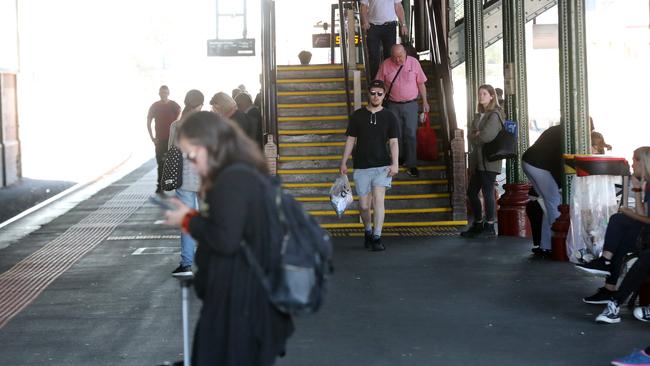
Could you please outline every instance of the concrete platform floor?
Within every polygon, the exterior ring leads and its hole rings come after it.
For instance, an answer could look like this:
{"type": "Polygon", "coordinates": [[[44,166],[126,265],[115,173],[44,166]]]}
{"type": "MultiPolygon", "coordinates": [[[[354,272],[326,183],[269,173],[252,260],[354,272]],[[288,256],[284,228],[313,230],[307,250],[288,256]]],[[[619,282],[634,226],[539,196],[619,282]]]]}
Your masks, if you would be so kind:
{"type": "MultiPolygon", "coordinates": [[[[619,325],[598,325],[593,320],[603,307],[583,304],[580,297],[592,293],[601,283],[600,279],[583,276],[566,263],[530,260],[528,240],[503,238],[481,242],[446,236],[431,237],[385,237],[388,250],[377,254],[364,251],[359,237],[335,238],[335,271],[325,307],[317,314],[296,319],[296,332],[290,340],[287,356],[276,363],[281,366],[335,365],[607,365],[611,359],[647,345],[649,325],[637,321],[627,312],[619,325]]],[[[152,223],[160,217],[160,210],[143,200],[142,206],[105,236],[96,246],[55,280],[31,303],[0,329],[0,365],[152,365],[182,359],[180,307],[180,289],[170,273],[178,263],[178,232],[152,223]]],[[[123,179],[104,189],[39,230],[0,250],[0,276],[26,257],[45,246],[117,194],[134,185],[153,184],[153,164],[150,162],[123,179]]],[[[192,318],[195,322],[200,303],[192,299],[192,318]]],[[[9,294],[0,287],[0,298],[9,294]]]]}

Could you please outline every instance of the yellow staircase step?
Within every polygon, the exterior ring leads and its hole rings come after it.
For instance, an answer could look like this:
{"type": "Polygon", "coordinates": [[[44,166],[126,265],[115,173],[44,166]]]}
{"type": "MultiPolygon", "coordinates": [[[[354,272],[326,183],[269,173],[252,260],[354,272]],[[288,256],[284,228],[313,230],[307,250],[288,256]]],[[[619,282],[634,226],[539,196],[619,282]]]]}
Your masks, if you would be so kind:
{"type": "Polygon", "coordinates": [[[344,82],[346,78],[342,77],[333,77],[329,78],[313,78],[291,79],[278,79],[276,82],[279,84],[306,83],[316,83],[339,82],[344,82]]]}
{"type": "MultiPolygon", "coordinates": [[[[449,180],[445,179],[438,179],[436,180],[416,180],[394,181],[392,182],[392,186],[422,185],[447,184],[449,180]]],[[[285,188],[328,188],[332,186],[332,183],[325,182],[323,183],[284,183],[281,185],[285,188]]],[[[446,193],[443,196],[433,198],[447,197],[450,195],[446,193]]],[[[351,186],[355,186],[355,182],[351,181],[351,186]]]]}
{"type": "MultiPolygon", "coordinates": [[[[277,94],[279,96],[302,96],[325,95],[344,95],[346,91],[342,89],[340,90],[327,90],[305,91],[278,91],[277,94]]],[[[348,93],[353,94],[352,90],[348,93]]]]}
{"type": "MultiPolygon", "coordinates": [[[[343,64],[314,64],[312,65],[278,65],[277,68],[278,71],[296,71],[317,70],[343,70],[343,64]]],[[[358,64],[356,68],[363,70],[364,66],[363,64],[358,64]]]]}
{"type": "MultiPolygon", "coordinates": [[[[449,193],[431,193],[429,194],[413,194],[391,195],[386,195],[385,198],[387,200],[407,200],[424,199],[445,198],[449,198],[449,193]]],[[[295,197],[296,200],[300,202],[328,202],[331,198],[328,196],[316,196],[308,197],[302,196],[304,197],[295,197]]],[[[358,196],[352,197],[356,200],[358,200],[358,196]]]]}
{"type": "Polygon", "coordinates": [[[340,155],[319,155],[315,156],[280,156],[279,161],[287,162],[288,161],[303,161],[326,160],[339,160],[343,157],[340,155]]]}
{"type": "MultiPolygon", "coordinates": [[[[435,221],[413,222],[385,222],[382,227],[424,227],[447,226],[463,226],[468,224],[467,220],[459,220],[455,221],[435,221]]],[[[321,224],[320,226],[326,229],[349,228],[362,228],[365,226],[361,223],[331,223],[327,224],[321,224]]]]}
{"type": "MultiPolygon", "coordinates": [[[[453,208],[447,207],[442,207],[438,208],[432,208],[410,209],[386,209],[385,212],[387,214],[406,214],[429,213],[438,213],[451,212],[453,208]]],[[[313,216],[334,216],[338,214],[333,210],[315,210],[307,212],[313,216]]],[[[347,215],[359,215],[361,211],[357,210],[346,210],[345,213],[347,215]]]]}
{"type": "Polygon", "coordinates": [[[345,115],[331,115],[329,116],[292,116],[278,117],[278,122],[286,122],[307,121],[319,121],[342,120],[347,120],[349,116],[345,115]]]}
{"type": "Polygon", "coordinates": [[[315,130],[280,130],[279,129],[278,134],[283,135],[298,135],[319,134],[343,134],[347,131],[344,129],[317,129],[315,130]]]}
{"type": "MultiPolygon", "coordinates": [[[[310,108],[314,108],[337,107],[346,107],[348,103],[344,102],[326,102],[322,103],[296,103],[278,104],[277,107],[280,108],[289,109],[310,108]]],[[[367,103],[363,101],[362,105],[367,105],[367,103]]]]}
{"type": "Polygon", "coordinates": [[[280,143],[279,146],[281,148],[289,148],[310,147],[341,147],[345,146],[345,142],[317,142],[315,143],[280,143]]]}
{"type": "MultiPolygon", "coordinates": [[[[339,173],[339,168],[325,168],[323,169],[280,169],[276,172],[279,174],[324,174],[339,173]]],[[[425,171],[441,171],[446,169],[446,167],[442,165],[435,165],[431,166],[418,166],[418,170],[425,171]]],[[[405,172],[406,168],[402,167],[398,170],[401,172],[405,172]]],[[[348,169],[348,172],[352,172],[355,170],[351,168],[352,169],[348,169]]]]}

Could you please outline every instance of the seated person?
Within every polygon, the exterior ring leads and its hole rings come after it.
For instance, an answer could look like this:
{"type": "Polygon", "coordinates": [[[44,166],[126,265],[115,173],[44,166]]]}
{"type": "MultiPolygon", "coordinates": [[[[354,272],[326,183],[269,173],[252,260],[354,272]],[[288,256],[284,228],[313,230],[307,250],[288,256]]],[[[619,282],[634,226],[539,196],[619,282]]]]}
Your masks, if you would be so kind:
{"type": "Polygon", "coordinates": [[[635,196],[635,209],[624,207],[620,208],[618,213],[611,216],[606,229],[602,256],[588,263],[575,265],[577,269],[588,273],[606,276],[605,286],[599,289],[596,294],[583,299],[584,303],[597,304],[607,304],[616,294],[616,286],[624,260],[625,255],[632,250],[643,225],[650,224],[650,193],[650,147],[640,147],[634,151],[632,167],[633,173],[631,180],[632,190],[635,196]]]}

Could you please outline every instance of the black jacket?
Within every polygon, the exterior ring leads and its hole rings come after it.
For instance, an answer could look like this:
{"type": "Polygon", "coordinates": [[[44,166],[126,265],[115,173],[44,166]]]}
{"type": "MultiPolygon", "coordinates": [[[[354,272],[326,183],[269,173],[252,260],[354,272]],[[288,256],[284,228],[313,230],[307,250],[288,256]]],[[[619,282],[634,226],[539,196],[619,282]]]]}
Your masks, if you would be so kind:
{"type": "Polygon", "coordinates": [[[279,249],[270,247],[268,243],[268,222],[265,215],[265,183],[260,175],[251,168],[238,165],[225,168],[219,175],[213,187],[206,195],[207,213],[191,219],[189,227],[191,235],[199,242],[195,259],[198,267],[195,279],[196,292],[203,302],[195,333],[193,349],[193,364],[200,366],[214,365],[229,366],[261,366],[273,364],[276,357],[284,352],[287,339],[294,330],[291,317],[279,312],[270,302],[267,294],[250,268],[240,247],[240,241],[244,238],[263,268],[269,268],[271,263],[278,259],[279,249]]]}

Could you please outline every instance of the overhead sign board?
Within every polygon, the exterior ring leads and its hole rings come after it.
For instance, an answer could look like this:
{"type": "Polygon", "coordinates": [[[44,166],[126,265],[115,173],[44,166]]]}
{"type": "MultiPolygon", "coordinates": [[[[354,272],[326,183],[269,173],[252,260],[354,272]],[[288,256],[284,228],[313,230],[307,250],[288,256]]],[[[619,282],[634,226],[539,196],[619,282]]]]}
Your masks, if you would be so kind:
{"type": "MultiPolygon", "coordinates": [[[[331,33],[320,33],[316,34],[312,34],[312,48],[330,48],[331,46],[330,42],[331,38],[331,33]]],[[[339,34],[335,34],[335,44],[336,46],[340,45],[341,39],[339,34]]],[[[360,39],[358,34],[355,34],[355,45],[359,45],[360,39]]]]}
{"type": "Polygon", "coordinates": [[[255,56],[255,39],[212,39],[214,40],[207,40],[208,56],[220,56],[224,57],[245,56],[255,56]]]}

